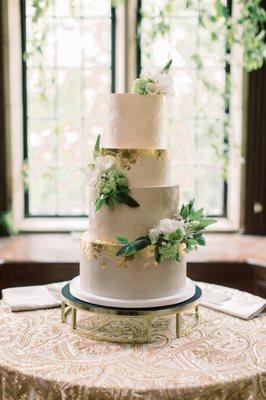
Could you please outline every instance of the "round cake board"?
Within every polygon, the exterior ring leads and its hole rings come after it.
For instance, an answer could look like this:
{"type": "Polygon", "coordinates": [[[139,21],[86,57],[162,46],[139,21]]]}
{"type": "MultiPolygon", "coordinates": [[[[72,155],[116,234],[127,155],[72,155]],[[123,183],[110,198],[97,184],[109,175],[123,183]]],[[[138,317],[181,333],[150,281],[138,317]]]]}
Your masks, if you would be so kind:
{"type": "Polygon", "coordinates": [[[174,304],[157,307],[126,308],[116,307],[104,306],[97,304],[86,302],[77,298],[71,293],[70,288],[70,282],[62,288],[61,292],[63,301],[66,300],[70,304],[77,307],[77,308],[89,311],[96,312],[104,314],[128,315],[145,315],[146,313],[150,314],[152,312],[164,312],[168,313],[168,311],[180,311],[190,305],[197,304],[202,295],[201,289],[195,284],[195,293],[188,299],[184,301],[174,304]]]}
{"type": "Polygon", "coordinates": [[[194,302],[201,296],[201,292],[194,282],[188,278],[186,280],[186,285],[184,290],[180,291],[175,295],[162,298],[148,299],[138,299],[134,300],[130,299],[117,299],[99,296],[95,295],[84,290],[80,286],[80,277],[78,276],[62,289],[62,294],[68,291],[72,298],[86,305],[94,307],[100,307],[125,310],[131,309],[132,310],[146,310],[176,307],[190,301],[194,302]]]}

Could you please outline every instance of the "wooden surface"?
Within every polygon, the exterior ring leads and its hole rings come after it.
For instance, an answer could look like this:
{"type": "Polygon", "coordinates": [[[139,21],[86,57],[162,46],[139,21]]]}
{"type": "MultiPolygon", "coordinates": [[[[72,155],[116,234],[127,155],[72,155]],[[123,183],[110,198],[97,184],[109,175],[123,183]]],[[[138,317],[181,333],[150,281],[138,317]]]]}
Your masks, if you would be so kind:
{"type": "MultiPolygon", "coordinates": [[[[6,287],[39,284],[70,279],[78,274],[79,248],[78,235],[74,236],[69,234],[34,234],[30,235],[22,235],[0,239],[0,290],[6,287]]],[[[243,236],[236,234],[208,234],[206,237],[207,245],[194,252],[190,253],[188,257],[188,276],[193,279],[233,287],[266,297],[266,237],[258,236],[243,236]]]]}

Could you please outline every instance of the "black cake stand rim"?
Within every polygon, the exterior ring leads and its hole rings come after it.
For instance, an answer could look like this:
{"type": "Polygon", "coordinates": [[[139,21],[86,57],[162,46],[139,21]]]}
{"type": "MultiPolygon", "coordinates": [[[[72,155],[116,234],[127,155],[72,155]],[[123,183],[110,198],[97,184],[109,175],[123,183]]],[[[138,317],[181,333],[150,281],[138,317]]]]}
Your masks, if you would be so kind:
{"type": "Polygon", "coordinates": [[[132,308],[121,307],[111,306],[105,306],[93,303],[86,302],[77,298],[71,294],[70,289],[70,283],[67,283],[61,290],[62,300],[65,301],[70,302],[75,306],[84,310],[93,310],[98,311],[102,313],[111,314],[113,313],[118,314],[123,314],[132,315],[136,314],[145,313],[169,311],[176,309],[186,308],[193,305],[198,302],[198,301],[202,295],[202,292],[199,286],[195,285],[196,287],[194,295],[188,299],[184,301],[178,303],[167,305],[154,307],[132,308]]]}

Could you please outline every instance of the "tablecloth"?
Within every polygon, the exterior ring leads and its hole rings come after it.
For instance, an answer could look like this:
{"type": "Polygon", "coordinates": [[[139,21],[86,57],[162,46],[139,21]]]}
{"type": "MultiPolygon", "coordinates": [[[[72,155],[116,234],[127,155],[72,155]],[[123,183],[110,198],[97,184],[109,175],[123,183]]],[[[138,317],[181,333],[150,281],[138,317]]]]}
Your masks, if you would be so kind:
{"type": "MultiPolygon", "coordinates": [[[[12,313],[2,304],[0,310],[0,400],[40,399],[51,400],[63,399],[72,400],[100,400],[104,399],[155,400],[159,399],[176,400],[261,400],[266,399],[266,369],[265,362],[266,340],[266,317],[262,316],[246,321],[207,308],[201,307],[202,320],[200,324],[190,335],[177,339],[173,338],[169,329],[158,327],[156,340],[149,344],[119,344],[96,341],[82,337],[71,331],[69,325],[60,323],[60,309],[52,309],[12,313]]],[[[244,296],[248,299],[250,294],[238,292],[238,296],[244,296]]],[[[138,329],[136,324],[131,329],[138,329]]],[[[225,290],[222,286],[221,292],[225,290]]]]}

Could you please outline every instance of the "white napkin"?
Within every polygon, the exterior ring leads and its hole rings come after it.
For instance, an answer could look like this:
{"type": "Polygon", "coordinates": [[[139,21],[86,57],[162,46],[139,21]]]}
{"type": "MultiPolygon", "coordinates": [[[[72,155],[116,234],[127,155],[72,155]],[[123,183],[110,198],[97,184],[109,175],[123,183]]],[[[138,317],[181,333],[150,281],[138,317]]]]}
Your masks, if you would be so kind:
{"type": "Polygon", "coordinates": [[[266,300],[262,298],[248,293],[222,286],[215,285],[211,284],[207,284],[202,282],[197,282],[197,284],[202,290],[202,297],[200,301],[201,305],[236,317],[248,320],[251,319],[261,313],[266,305],[266,300]]]}
{"type": "Polygon", "coordinates": [[[10,288],[2,290],[2,295],[4,303],[13,311],[24,311],[58,307],[61,303],[61,288],[68,282],[63,282],[55,283],[44,285],[31,286],[10,288]]]}

